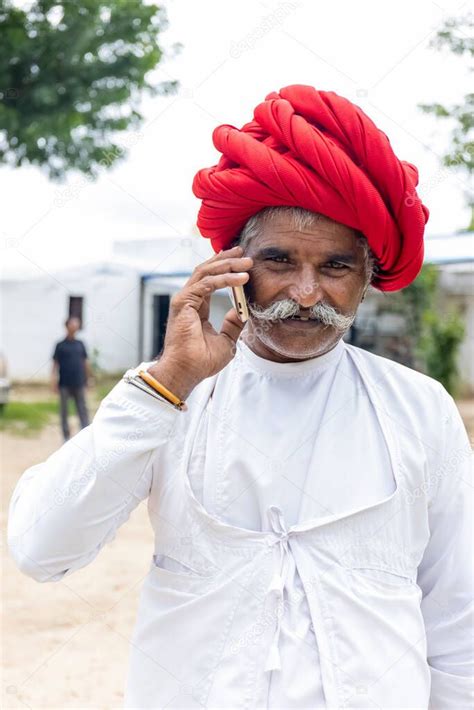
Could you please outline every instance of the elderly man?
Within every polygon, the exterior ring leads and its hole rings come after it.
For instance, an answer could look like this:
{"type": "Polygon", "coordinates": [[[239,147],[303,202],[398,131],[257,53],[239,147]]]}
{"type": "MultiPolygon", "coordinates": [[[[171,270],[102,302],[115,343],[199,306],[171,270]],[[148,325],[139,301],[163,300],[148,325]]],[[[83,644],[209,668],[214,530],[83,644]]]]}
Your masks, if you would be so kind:
{"type": "Polygon", "coordinates": [[[468,708],[472,702],[472,528],[468,438],[453,400],[439,383],[410,369],[347,344],[343,339],[370,284],[387,292],[405,287],[417,276],[423,260],[423,229],[429,213],[416,195],[417,168],[396,158],[386,137],[360,109],[336,94],[292,85],[268,96],[245,127],[219,126],[213,140],[223,155],[218,165],[198,172],[192,189],[203,200],[197,225],[217,253],[199,266],[172,301],[163,351],[158,359],[130,369],[102,403],[91,425],[42,463],[25,471],[13,494],[10,516],[10,549],[20,569],[40,581],[58,581],[91,562],[139,503],[147,497],[156,548],[143,586],[132,644],[125,705],[132,708],[468,708]],[[251,318],[244,325],[231,308],[218,334],[208,320],[210,297],[217,289],[244,284],[251,318]]]}

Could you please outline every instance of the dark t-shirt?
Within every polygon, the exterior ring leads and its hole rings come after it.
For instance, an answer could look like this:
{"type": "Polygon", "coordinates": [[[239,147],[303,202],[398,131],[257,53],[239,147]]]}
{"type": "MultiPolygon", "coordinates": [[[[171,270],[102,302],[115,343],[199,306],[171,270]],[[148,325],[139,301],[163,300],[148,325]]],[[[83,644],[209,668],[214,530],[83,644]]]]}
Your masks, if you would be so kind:
{"type": "Polygon", "coordinates": [[[69,341],[67,338],[56,344],[53,355],[53,359],[58,363],[59,369],[59,386],[70,387],[81,387],[85,385],[86,381],[85,359],[87,358],[87,351],[82,341],[74,339],[69,341]]]}

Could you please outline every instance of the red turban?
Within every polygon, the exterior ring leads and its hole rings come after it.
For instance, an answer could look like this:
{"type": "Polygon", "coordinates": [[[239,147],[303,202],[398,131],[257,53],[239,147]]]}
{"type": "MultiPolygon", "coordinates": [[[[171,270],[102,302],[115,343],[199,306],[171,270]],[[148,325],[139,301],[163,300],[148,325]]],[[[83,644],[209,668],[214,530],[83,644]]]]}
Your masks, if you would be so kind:
{"type": "Polygon", "coordinates": [[[372,285],[382,291],[395,291],[410,284],[420,272],[424,255],[423,232],[430,213],[417,196],[418,172],[415,166],[396,157],[387,137],[358,106],[332,92],[319,91],[307,85],[291,85],[269,95],[254,109],[254,119],[239,129],[230,125],[220,125],[213,131],[213,144],[223,154],[215,167],[200,169],[193,179],[193,192],[202,202],[198,216],[197,225],[202,235],[210,239],[215,252],[229,247],[252,215],[269,206],[298,206],[324,215],[363,233],[377,259],[380,270],[372,281],[372,285]]]}

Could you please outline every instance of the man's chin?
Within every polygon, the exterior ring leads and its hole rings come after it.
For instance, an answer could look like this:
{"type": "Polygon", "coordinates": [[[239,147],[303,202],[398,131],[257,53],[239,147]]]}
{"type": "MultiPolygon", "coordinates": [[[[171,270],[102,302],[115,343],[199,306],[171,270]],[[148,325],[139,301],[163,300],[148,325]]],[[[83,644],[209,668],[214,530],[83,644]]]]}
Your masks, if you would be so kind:
{"type": "Polygon", "coordinates": [[[278,321],[273,321],[270,327],[268,321],[265,329],[256,329],[255,336],[266,348],[278,355],[297,360],[304,360],[316,357],[332,349],[342,337],[340,331],[319,321],[307,327],[300,327],[285,323],[290,319],[282,319],[278,321]]]}
{"type": "Polygon", "coordinates": [[[303,329],[308,330],[325,327],[329,327],[324,324],[321,320],[315,319],[302,320],[289,318],[285,318],[274,322],[275,325],[285,328],[303,329]]]}
{"type": "Polygon", "coordinates": [[[261,321],[250,318],[249,324],[255,336],[265,342],[267,340],[293,339],[302,337],[307,339],[324,337],[325,341],[328,337],[334,336],[335,328],[324,323],[318,319],[312,319],[307,321],[289,318],[274,320],[261,321]]]}

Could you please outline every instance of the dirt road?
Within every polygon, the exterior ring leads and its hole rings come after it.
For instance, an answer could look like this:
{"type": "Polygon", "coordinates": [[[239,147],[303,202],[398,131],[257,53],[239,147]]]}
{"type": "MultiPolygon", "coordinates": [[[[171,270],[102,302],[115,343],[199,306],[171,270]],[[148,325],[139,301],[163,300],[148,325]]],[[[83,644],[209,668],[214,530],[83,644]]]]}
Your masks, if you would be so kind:
{"type": "MultiPolygon", "coordinates": [[[[2,708],[121,708],[128,656],[128,644],[134,621],[140,588],[152,554],[152,536],[148,522],[146,506],[143,502],[136,510],[113,542],[104,548],[92,564],[57,583],[40,584],[20,573],[7,554],[3,534],[3,590],[4,599],[2,708]]],[[[28,466],[44,459],[62,444],[57,426],[50,426],[35,440],[4,435],[2,448],[3,496],[2,526],[5,531],[6,507],[17,479],[28,466]]]]}

